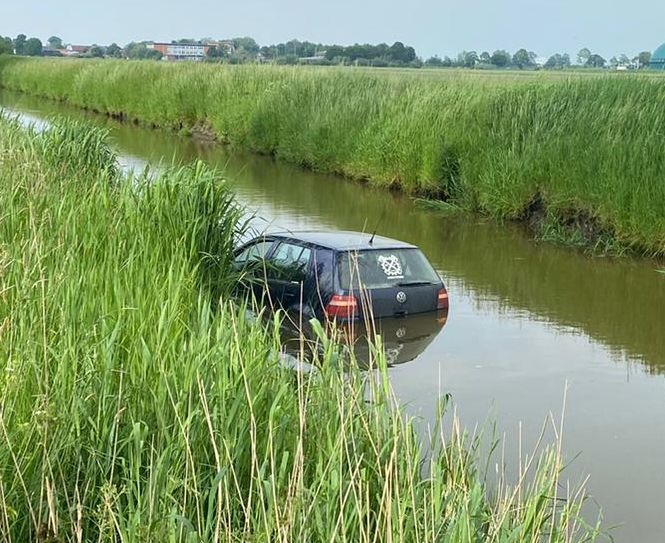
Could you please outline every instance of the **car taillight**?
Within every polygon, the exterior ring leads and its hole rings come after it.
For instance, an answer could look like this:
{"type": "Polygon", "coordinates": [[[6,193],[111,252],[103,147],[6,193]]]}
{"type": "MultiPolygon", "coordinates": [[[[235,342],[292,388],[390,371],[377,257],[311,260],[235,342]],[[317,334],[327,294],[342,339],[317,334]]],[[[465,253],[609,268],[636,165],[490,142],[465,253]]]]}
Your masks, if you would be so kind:
{"type": "Polygon", "coordinates": [[[449,306],[448,294],[445,288],[441,288],[438,293],[437,304],[437,309],[447,309],[449,306]]]}
{"type": "Polygon", "coordinates": [[[339,295],[333,295],[325,310],[326,315],[331,318],[354,318],[357,313],[357,302],[355,296],[339,295]]]}

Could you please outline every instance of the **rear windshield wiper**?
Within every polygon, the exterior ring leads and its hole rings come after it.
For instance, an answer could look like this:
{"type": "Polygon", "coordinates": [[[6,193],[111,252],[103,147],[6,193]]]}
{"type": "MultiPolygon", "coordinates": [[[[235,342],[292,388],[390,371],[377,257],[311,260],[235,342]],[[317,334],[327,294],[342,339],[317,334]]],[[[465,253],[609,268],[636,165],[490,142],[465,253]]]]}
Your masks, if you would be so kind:
{"type": "Polygon", "coordinates": [[[396,286],[403,287],[410,286],[431,285],[435,284],[434,282],[430,281],[403,281],[398,283],[397,282],[396,286]]]}

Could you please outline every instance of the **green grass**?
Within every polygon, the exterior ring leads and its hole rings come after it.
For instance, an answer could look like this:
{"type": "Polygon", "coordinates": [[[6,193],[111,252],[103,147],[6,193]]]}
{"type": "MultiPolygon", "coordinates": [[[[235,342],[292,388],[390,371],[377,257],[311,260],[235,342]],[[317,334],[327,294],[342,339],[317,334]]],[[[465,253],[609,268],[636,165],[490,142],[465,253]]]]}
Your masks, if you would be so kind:
{"type": "Polygon", "coordinates": [[[410,194],[439,198],[470,210],[510,219],[522,219],[534,198],[542,201],[551,215],[565,217],[578,213],[591,217],[601,231],[610,231],[617,245],[654,256],[665,255],[665,160],[661,105],[665,97],[664,78],[626,74],[479,73],[428,70],[422,73],[353,69],[251,66],[223,66],[117,61],[90,61],[55,59],[18,59],[0,58],[0,86],[60,100],[109,114],[177,130],[200,126],[210,127],[220,140],[316,169],[401,189],[410,194]]]}
{"type": "Polygon", "coordinates": [[[57,123],[41,135],[0,118],[0,534],[0,542],[307,541],[583,541],[597,533],[582,521],[583,491],[563,487],[561,445],[531,456],[512,485],[504,480],[490,493],[474,459],[479,441],[471,439],[457,425],[434,436],[428,456],[411,421],[395,406],[381,355],[376,372],[341,371],[336,345],[320,332],[324,349],[315,374],[294,373],[280,365],[277,324],[264,326],[250,320],[228,297],[238,279],[228,261],[242,216],[220,177],[200,164],[169,170],[155,177],[128,177],[118,171],[102,132],[77,123],[57,123]]]}

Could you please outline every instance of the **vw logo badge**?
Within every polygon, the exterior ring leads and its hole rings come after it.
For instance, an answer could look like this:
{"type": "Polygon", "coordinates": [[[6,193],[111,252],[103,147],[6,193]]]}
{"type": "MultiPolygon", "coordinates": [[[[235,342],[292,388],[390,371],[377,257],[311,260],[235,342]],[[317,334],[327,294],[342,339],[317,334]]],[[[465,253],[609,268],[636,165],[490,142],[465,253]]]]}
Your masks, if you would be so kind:
{"type": "Polygon", "coordinates": [[[402,291],[401,291],[397,293],[396,297],[397,301],[401,303],[405,303],[407,298],[406,294],[402,291]]]}

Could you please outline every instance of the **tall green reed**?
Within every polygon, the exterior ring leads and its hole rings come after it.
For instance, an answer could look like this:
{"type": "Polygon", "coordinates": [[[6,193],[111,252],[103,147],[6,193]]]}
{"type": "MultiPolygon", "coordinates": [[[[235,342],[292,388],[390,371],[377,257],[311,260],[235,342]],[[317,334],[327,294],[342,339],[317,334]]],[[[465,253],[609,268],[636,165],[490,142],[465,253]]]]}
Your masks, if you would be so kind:
{"type": "Polygon", "coordinates": [[[350,366],[341,372],[338,347],[316,325],[322,345],[317,371],[307,374],[285,369],[280,353],[278,320],[266,326],[249,319],[229,296],[237,280],[229,260],[241,215],[219,175],[199,164],[171,170],[152,178],[126,176],[110,165],[104,133],[78,124],[57,125],[39,134],[0,119],[0,477],[0,541],[338,541],[578,541],[595,536],[597,529],[581,524],[582,493],[560,492],[561,454],[555,447],[514,484],[490,493],[474,461],[475,445],[457,425],[435,434],[427,454],[412,422],[402,413],[392,397],[380,348],[374,372],[363,373],[350,366]]]}
{"type": "Polygon", "coordinates": [[[523,218],[537,200],[563,224],[573,215],[585,216],[595,229],[610,232],[619,245],[656,256],[665,253],[665,192],[661,180],[664,168],[659,106],[665,92],[662,78],[622,74],[511,76],[465,75],[455,71],[437,76],[375,70],[293,68],[260,66],[167,65],[151,62],[0,59],[0,86],[70,102],[75,105],[163,127],[180,128],[205,124],[220,140],[310,167],[401,189],[410,194],[440,198],[477,211],[510,219],[523,218]]]}

